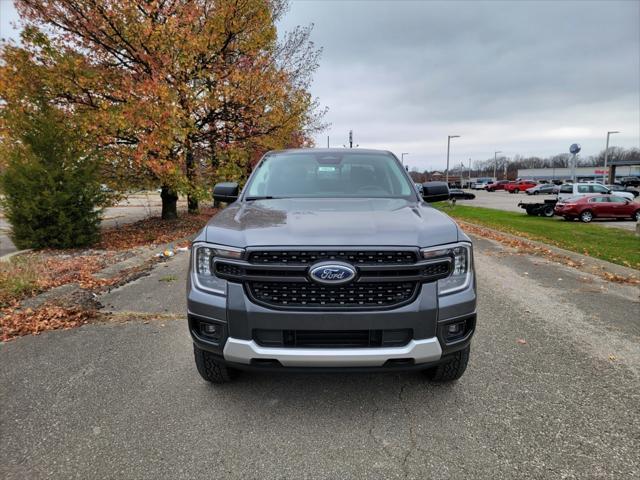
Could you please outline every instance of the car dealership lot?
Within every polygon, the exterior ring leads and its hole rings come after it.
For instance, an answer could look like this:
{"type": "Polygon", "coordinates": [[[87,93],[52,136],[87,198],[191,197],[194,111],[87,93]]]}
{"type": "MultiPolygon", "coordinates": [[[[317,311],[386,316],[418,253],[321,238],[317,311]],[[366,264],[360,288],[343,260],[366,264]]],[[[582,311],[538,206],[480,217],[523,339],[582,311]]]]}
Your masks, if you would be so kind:
{"type": "Polygon", "coordinates": [[[205,383],[194,370],[191,345],[184,318],[184,286],[187,256],[176,256],[146,277],[99,298],[105,307],[132,319],[138,315],[130,310],[174,314],[177,318],[147,319],[122,324],[115,322],[21,338],[0,346],[0,432],[0,478],[9,478],[472,478],[635,478],[640,472],[637,425],[640,420],[640,330],[637,288],[608,282],[540,258],[521,255],[488,241],[476,239],[476,261],[479,279],[479,315],[477,335],[467,373],[457,384],[443,386],[426,383],[420,374],[312,375],[246,374],[235,383],[215,388],[205,383]],[[160,281],[172,275],[176,281],[160,281]]]}
{"type": "MultiPolygon", "coordinates": [[[[461,204],[465,205],[492,208],[501,210],[517,212],[525,214],[525,210],[517,206],[519,202],[526,203],[544,202],[545,199],[555,199],[557,195],[527,195],[526,193],[512,194],[504,191],[488,192],[484,190],[473,190],[472,192],[476,195],[476,199],[472,200],[456,200],[461,204]]],[[[619,228],[630,230],[635,230],[635,222],[631,221],[605,220],[594,219],[593,223],[608,227],[619,228]]],[[[564,221],[559,217],[554,218],[558,221],[564,221]]],[[[635,201],[638,202],[638,196],[635,201]]]]}

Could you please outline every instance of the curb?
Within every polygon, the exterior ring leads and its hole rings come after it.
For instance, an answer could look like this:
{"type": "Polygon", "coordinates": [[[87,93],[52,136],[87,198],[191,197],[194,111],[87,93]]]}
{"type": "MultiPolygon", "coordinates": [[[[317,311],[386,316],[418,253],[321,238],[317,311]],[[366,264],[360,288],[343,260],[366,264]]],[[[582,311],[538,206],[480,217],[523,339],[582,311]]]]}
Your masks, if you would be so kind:
{"type": "Polygon", "coordinates": [[[24,250],[20,250],[8,253],[2,256],[0,256],[0,262],[5,262],[9,261],[12,257],[16,256],[33,251],[33,249],[22,249],[24,250]]]}

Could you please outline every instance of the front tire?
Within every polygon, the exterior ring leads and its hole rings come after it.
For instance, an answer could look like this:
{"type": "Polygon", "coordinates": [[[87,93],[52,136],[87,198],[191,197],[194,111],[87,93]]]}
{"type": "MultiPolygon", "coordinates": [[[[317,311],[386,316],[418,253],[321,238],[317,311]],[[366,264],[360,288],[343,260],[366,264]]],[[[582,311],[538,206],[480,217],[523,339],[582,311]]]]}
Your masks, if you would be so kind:
{"type": "Polygon", "coordinates": [[[637,210],[633,216],[632,215],[633,220],[637,222],[640,221],[640,210],[637,210]]]}
{"type": "Polygon", "coordinates": [[[458,380],[464,373],[467,367],[470,353],[470,346],[467,346],[466,348],[450,355],[448,359],[443,363],[425,372],[429,381],[440,383],[458,380]]]}
{"type": "Polygon", "coordinates": [[[230,382],[236,377],[237,371],[228,367],[223,363],[217,360],[215,356],[209,352],[201,349],[194,345],[194,353],[196,366],[199,373],[203,379],[214,384],[221,384],[230,382]]]}

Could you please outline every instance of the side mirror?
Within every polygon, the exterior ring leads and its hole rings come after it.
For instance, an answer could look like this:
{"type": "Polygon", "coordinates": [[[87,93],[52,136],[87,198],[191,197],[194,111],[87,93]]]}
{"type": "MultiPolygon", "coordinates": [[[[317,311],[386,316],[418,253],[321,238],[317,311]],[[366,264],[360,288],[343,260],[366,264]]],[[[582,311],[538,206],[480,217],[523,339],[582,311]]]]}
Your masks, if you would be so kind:
{"type": "Polygon", "coordinates": [[[222,202],[229,203],[234,201],[238,199],[239,189],[238,184],[234,182],[223,182],[215,185],[213,189],[213,196],[214,200],[222,202]]]}
{"type": "Polygon", "coordinates": [[[443,182],[437,182],[426,182],[422,184],[423,188],[422,194],[423,198],[426,202],[434,202],[448,200],[450,197],[449,189],[447,183],[443,182]]]}

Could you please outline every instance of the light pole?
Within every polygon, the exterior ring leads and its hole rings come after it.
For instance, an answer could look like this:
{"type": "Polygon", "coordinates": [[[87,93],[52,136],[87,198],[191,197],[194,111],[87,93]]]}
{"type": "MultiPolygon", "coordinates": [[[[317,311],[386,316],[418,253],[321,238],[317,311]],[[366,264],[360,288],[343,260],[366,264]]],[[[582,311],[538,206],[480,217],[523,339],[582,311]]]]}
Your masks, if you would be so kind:
{"type": "MultiPolygon", "coordinates": [[[[605,154],[604,163],[603,184],[606,184],[605,177],[607,174],[608,159],[609,139],[611,134],[616,134],[621,132],[618,131],[609,131],[607,132],[606,143],[605,154]]],[[[613,178],[612,180],[611,175],[609,175],[609,179],[611,180],[611,183],[613,183],[613,178]]]]}
{"type": "Polygon", "coordinates": [[[446,169],[445,180],[448,186],[449,163],[450,149],[450,140],[453,138],[458,138],[461,136],[457,135],[448,135],[447,148],[447,162],[446,169]]]}
{"type": "Polygon", "coordinates": [[[404,161],[403,160],[405,155],[406,155],[410,154],[405,152],[403,153],[401,153],[401,164],[405,165],[404,164],[404,161]]]}
{"type": "Polygon", "coordinates": [[[498,153],[502,153],[502,151],[495,151],[494,154],[494,175],[493,173],[494,180],[498,181],[497,180],[496,174],[497,168],[497,155],[498,153]]]}

